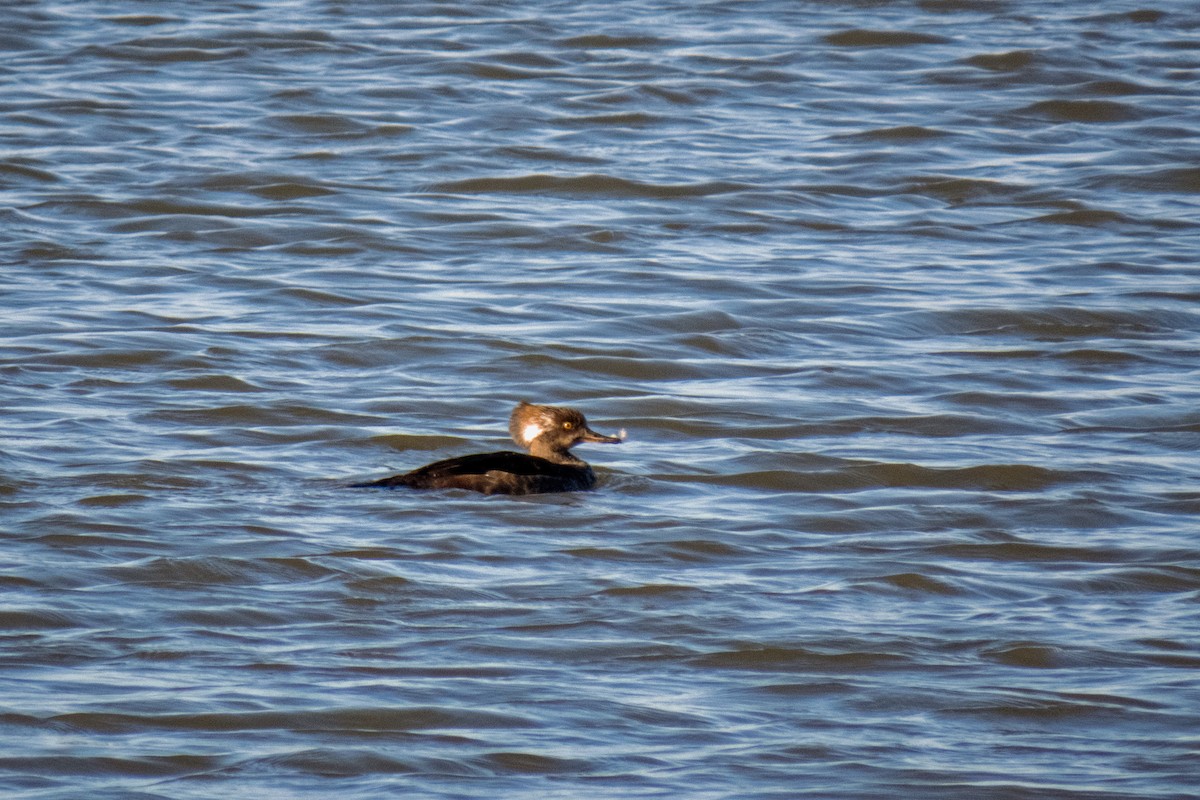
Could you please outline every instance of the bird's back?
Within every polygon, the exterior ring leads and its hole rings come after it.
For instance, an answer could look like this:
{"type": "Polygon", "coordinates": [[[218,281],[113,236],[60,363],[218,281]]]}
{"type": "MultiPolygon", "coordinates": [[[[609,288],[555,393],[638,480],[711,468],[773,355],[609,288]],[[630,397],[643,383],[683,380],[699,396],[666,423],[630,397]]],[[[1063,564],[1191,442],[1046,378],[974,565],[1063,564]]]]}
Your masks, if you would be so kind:
{"type": "Polygon", "coordinates": [[[458,488],[490,494],[523,494],[587,490],[595,486],[594,472],[586,465],[558,464],[542,458],[512,451],[501,452],[469,455],[438,461],[404,474],[356,485],[360,487],[394,487],[401,486],[418,489],[435,489],[458,488]]]}

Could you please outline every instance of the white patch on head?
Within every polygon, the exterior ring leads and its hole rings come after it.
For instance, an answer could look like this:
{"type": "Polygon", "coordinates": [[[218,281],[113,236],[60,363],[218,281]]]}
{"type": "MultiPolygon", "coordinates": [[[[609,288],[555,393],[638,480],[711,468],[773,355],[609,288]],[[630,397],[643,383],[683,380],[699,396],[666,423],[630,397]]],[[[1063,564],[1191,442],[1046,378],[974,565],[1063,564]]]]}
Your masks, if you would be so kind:
{"type": "Polygon", "coordinates": [[[618,439],[624,441],[627,436],[626,429],[622,428],[616,435],[618,439]]]}
{"type": "Polygon", "coordinates": [[[526,446],[531,443],[544,432],[544,428],[536,422],[532,422],[526,424],[521,430],[521,434],[524,440],[526,446]]]}

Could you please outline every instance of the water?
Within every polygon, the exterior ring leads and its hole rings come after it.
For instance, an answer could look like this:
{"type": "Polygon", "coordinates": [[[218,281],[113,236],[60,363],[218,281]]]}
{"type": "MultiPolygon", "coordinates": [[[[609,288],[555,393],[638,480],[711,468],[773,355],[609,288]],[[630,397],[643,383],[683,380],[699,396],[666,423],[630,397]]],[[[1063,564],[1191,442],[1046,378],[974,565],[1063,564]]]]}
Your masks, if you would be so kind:
{"type": "Polygon", "coordinates": [[[138,3],[7,2],[0,11],[0,167],[4,316],[0,337],[0,589],[0,785],[6,798],[481,798],[1186,798],[1200,785],[1199,485],[1200,13],[1189,3],[834,2],[138,3]],[[350,490],[345,485],[458,454],[504,448],[507,412],[521,399],[578,406],[600,432],[629,431],[624,445],[580,447],[601,478],[593,494],[522,498],[350,490]]]}

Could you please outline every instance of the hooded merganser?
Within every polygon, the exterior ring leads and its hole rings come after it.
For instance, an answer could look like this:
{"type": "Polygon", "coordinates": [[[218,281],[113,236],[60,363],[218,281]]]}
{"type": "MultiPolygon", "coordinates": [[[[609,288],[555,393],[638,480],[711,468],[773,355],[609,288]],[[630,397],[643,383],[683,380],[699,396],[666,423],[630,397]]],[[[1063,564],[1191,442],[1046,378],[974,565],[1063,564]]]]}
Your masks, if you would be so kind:
{"type": "Polygon", "coordinates": [[[568,452],[571,447],[581,442],[620,443],[623,438],[598,434],[590,429],[583,414],[574,409],[530,404],[522,400],[512,412],[509,423],[510,434],[517,444],[529,450],[529,454],[507,451],[470,455],[438,461],[407,473],[365,483],[353,484],[354,487],[390,487],[403,486],[419,489],[461,488],[490,494],[524,494],[589,490],[595,485],[595,476],[590,465],[568,452]]]}

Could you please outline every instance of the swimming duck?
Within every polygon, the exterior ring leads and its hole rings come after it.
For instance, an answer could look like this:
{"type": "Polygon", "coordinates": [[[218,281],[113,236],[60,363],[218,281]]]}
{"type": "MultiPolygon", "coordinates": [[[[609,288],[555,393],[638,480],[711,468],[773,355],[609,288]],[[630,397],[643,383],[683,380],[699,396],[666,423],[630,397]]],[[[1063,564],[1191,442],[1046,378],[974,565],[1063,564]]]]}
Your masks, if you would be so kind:
{"type": "Polygon", "coordinates": [[[531,404],[523,401],[514,408],[509,421],[509,431],[514,441],[530,453],[507,451],[469,455],[439,461],[402,474],[353,486],[390,488],[400,486],[418,489],[466,489],[487,494],[525,494],[590,490],[597,482],[592,468],[570,452],[570,448],[582,442],[603,443],[621,443],[622,437],[602,435],[590,429],[583,414],[571,408],[531,404]]]}

